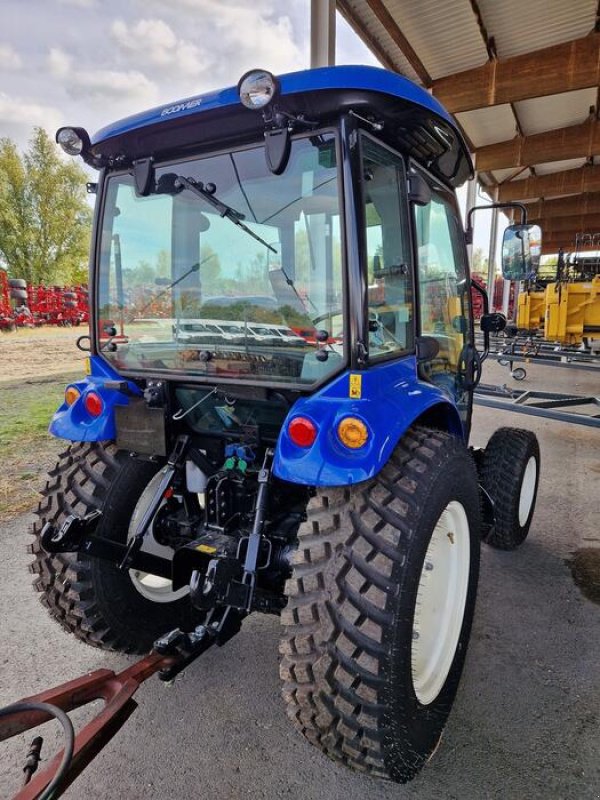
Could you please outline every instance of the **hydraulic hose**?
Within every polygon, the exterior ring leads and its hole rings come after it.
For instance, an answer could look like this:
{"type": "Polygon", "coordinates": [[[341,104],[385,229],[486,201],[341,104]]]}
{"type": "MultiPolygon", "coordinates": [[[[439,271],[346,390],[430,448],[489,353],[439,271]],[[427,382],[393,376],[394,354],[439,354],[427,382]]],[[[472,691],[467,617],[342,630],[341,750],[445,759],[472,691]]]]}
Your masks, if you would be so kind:
{"type": "Polygon", "coordinates": [[[0,709],[0,719],[13,714],[31,711],[36,711],[45,713],[54,718],[60,723],[64,731],[65,743],[62,760],[53,778],[36,800],[52,800],[55,791],[66,774],[73,758],[75,734],[71,720],[63,710],[56,706],[47,703],[35,702],[19,702],[0,709]]]}

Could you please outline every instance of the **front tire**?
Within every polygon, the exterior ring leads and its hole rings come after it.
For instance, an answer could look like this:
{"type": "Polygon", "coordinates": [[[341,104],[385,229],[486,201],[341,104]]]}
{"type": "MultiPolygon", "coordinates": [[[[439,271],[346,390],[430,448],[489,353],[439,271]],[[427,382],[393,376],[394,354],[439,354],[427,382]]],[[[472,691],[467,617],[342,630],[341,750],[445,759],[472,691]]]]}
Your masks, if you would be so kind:
{"type": "Polygon", "coordinates": [[[419,427],[406,434],[386,466],[374,479],[353,487],[320,489],[309,504],[307,521],[301,525],[292,577],[285,586],[289,601],[281,619],[286,627],[281,644],[283,689],[288,715],[305,737],[332,758],[354,769],[399,782],[411,780],[435,750],[456,693],[465,658],[475,604],[479,565],[480,520],[476,470],[463,443],[444,433],[419,427]]]}
{"type": "Polygon", "coordinates": [[[537,438],[533,432],[522,429],[504,427],[496,430],[490,439],[483,455],[481,477],[483,486],[491,498],[494,504],[495,523],[483,540],[497,549],[513,550],[522,544],[528,534],[535,509],[540,471],[540,452],[537,438]]]}
{"type": "Polygon", "coordinates": [[[36,513],[38,518],[33,527],[34,541],[29,550],[35,557],[30,569],[35,575],[34,586],[41,595],[41,602],[64,629],[92,646],[129,653],[147,653],[157,637],[176,627],[193,627],[195,620],[189,599],[185,597],[167,603],[159,592],[153,600],[147,576],[140,577],[122,571],[107,561],[72,553],[50,555],[41,548],[40,537],[43,526],[48,521],[59,525],[70,513],[82,516],[97,508],[103,512],[96,534],[123,543],[127,540],[130,522],[138,500],[159,468],[156,464],[133,459],[126,452],[118,450],[112,443],[73,443],[61,456],[42,494],[43,498],[36,513]],[[144,596],[140,590],[144,580],[150,594],[144,596]],[[139,589],[134,583],[140,581],[139,589]]]}

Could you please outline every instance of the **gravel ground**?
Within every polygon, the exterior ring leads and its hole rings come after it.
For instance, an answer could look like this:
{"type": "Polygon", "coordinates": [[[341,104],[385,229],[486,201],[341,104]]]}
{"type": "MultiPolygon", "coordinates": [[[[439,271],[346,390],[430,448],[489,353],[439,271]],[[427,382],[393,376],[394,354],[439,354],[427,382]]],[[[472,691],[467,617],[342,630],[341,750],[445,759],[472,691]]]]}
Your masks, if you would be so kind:
{"type": "MultiPolygon", "coordinates": [[[[257,617],[247,620],[241,633],[222,650],[209,651],[168,688],[153,678],[137,694],[140,705],[134,716],[64,796],[70,799],[213,798],[296,798],[304,800],[423,800],[430,799],[589,800],[600,797],[600,607],[585,599],[572,581],[567,559],[578,548],[600,546],[599,513],[600,435],[597,430],[484,409],[475,409],[473,443],[482,446],[497,425],[527,426],[538,433],[542,451],[542,474],[538,506],[529,537],[519,551],[505,554],[484,546],[479,597],[473,635],[461,688],[439,751],[417,779],[405,787],[375,781],[335,766],[297,735],[287,721],[278,693],[278,619],[257,617]]],[[[1,600],[0,705],[99,667],[123,669],[132,659],[94,650],[75,641],[48,618],[30,588],[25,549],[29,519],[25,515],[0,528],[1,600]]],[[[557,390],[577,385],[577,392],[598,392],[596,375],[533,367],[527,388],[550,382],[557,390]]],[[[0,749],[0,797],[10,797],[16,786],[27,743],[18,741],[0,749]]],[[[507,371],[492,365],[484,380],[509,381],[507,371]]]]}

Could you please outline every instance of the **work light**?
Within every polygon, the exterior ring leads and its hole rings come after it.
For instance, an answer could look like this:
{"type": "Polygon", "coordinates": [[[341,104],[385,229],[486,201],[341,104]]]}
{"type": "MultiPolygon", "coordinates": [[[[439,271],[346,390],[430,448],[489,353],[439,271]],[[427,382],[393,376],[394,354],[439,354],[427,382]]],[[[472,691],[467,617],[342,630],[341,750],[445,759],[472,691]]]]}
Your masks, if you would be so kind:
{"type": "Polygon", "coordinates": [[[90,144],[89,136],[85,130],[81,128],[64,127],[59,129],[56,134],[56,141],[61,147],[65,153],[72,156],[76,156],[80,155],[89,148],[90,144]]]}
{"type": "Polygon", "coordinates": [[[238,84],[238,91],[240,100],[244,106],[250,109],[255,110],[266,107],[273,99],[279,91],[279,82],[270,72],[260,69],[256,69],[248,72],[243,75],[238,84]]]}

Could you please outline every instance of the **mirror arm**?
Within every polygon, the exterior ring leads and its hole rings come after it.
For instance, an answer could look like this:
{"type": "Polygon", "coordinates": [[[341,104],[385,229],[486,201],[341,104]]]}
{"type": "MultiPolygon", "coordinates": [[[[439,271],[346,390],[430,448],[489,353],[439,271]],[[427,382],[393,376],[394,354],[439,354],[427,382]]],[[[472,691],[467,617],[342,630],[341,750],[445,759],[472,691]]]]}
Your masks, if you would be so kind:
{"type": "MultiPolygon", "coordinates": [[[[473,279],[471,279],[471,288],[476,290],[482,298],[483,304],[483,314],[486,315],[489,313],[489,300],[487,292],[473,279]]],[[[485,330],[483,331],[484,347],[484,351],[480,359],[481,365],[487,358],[489,353],[490,343],[490,335],[489,331],[485,330]]]]}
{"type": "Polygon", "coordinates": [[[473,243],[473,228],[472,217],[475,211],[486,209],[512,209],[517,209],[521,211],[521,224],[527,224],[527,210],[524,204],[517,202],[509,202],[505,203],[492,203],[484,205],[474,206],[468,210],[465,233],[465,239],[467,246],[473,243]]]}

